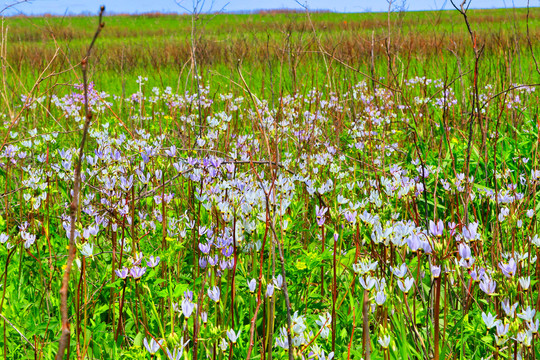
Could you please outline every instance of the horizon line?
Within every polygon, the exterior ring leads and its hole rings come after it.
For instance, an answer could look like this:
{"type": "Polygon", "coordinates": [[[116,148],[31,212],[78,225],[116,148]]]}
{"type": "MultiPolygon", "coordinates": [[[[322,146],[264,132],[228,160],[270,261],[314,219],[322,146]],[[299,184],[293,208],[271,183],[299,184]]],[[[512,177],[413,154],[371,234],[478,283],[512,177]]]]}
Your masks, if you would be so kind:
{"type": "MultiPolygon", "coordinates": [[[[373,11],[366,9],[363,11],[336,11],[328,9],[311,9],[307,10],[299,8],[263,8],[259,9],[247,10],[215,11],[203,12],[200,14],[211,15],[217,15],[221,14],[226,15],[271,15],[301,13],[317,13],[321,14],[325,13],[340,14],[365,14],[386,13],[389,11],[373,11]]],[[[21,12],[14,14],[6,15],[0,14],[1,17],[12,18],[43,17],[84,17],[97,16],[99,12],[93,13],[89,11],[84,11],[77,13],[66,12],[64,13],[52,13],[46,12],[26,14],[21,12]]],[[[123,12],[108,12],[105,8],[105,13],[109,16],[156,16],[154,17],[175,15],[184,16],[191,16],[190,12],[166,11],[123,12]]],[[[540,8],[540,6],[513,6],[509,8],[481,7],[472,7],[468,10],[489,10],[512,9],[540,8]]],[[[418,10],[398,9],[390,12],[398,13],[401,12],[428,12],[455,11],[455,9],[432,9],[418,10]]]]}

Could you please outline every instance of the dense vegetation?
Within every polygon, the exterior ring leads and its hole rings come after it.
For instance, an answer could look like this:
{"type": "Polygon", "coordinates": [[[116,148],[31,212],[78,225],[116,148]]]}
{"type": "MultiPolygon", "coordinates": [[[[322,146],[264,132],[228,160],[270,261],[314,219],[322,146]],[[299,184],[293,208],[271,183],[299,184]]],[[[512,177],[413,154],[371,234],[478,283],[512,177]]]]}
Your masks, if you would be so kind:
{"type": "Polygon", "coordinates": [[[538,335],[540,302],[539,170],[538,65],[538,9],[467,11],[471,34],[460,12],[364,14],[303,13],[187,16],[157,15],[108,17],[87,64],[90,76],[86,97],[80,62],[96,30],[94,17],[6,18],[3,27],[0,168],[0,348],[5,359],[54,359],[61,343],[62,309],[68,312],[71,333],[66,355],[75,358],[250,359],[534,359],[540,355],[538,335]],[[61,301],[62,276],[68,274],[67,304],[61,301]],[[81,146],[85,123],[90,124],[85,146],[81,146]]]}

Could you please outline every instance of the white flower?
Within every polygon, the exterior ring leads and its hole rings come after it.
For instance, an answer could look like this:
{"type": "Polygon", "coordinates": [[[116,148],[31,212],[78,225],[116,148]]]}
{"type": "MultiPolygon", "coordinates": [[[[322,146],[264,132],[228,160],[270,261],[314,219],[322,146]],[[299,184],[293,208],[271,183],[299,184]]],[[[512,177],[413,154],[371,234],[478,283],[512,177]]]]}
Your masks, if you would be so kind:
{"type": "Polygon", "coordinates": [[[518,304],[517,302],[512,305],[511,306],[508,299],[505,299],[501,304],[504,311],[508,317],[514,317],[514,313],[517,308],[518,304]]]}
{"type": "Polygon", "coordinates": [[[390,335],[385,335],[381,337],[379,337],[378,342],[383,348],[387,349],[390,343],[391,338],[390,335]]]}
{"type": "Polygon", "coordinates": [[[535,322],[532,321],[527,323],[527,326],[529,330],[530,331],[534,334],[538,332],[540,324],[540,322],[537,318],[535,322]]]}
{"type": "Polygon", "coordinates": [[[395,268],[391,267],[391,270],[393,274],[399,278],[403,278],[407,273],[408,269],[407,270],[407,265],[404,263],[403,262],[399,268],[395,268]]]}
{"type": "Polygon", "coordinates": [[[181,360],[183,354],[184,348],[187,344],[190,341],[188,340],[183,344],[180,343],[180,346],[174,348],[172,354],[167,347],[166,351],[169,359],[170,360],[181,360]]]}
{"type": "Polygon", "coordinates": [[[536,233],[534,236],[534,237],[531,238],[531,242],[537,247],[540,247],[540,239],[536,233]]]}
{"type": "Polygon", "coordinates": [[[535,309],[531,309],[529,305],[527,308],[528,309],[523,309],[523,312],[517,314],[518,317],[526,321],[533,321],[533,319],[536,313],[536,311],[535,309]]]}
{"type": "Polygon", "coordinates": [[[149,353],[153,355],[159,351],[160,347],[162,344],[164,340],[163,339],[158,342],[157,342],[152,338],[149,344],[148,341],[146,337],[145,337],[143,342],[145,347],[149,353]]]}
{"type": "Polygon", "coordinates": [[[331,328],[325,327],[320,330],[320,335],[322,339],[327,339],[330,333],[330,329],[331,328]]]}
{"type": "Polygon", "coordinates": [[[323,349],[321,353],[319,356],[319,360],[332,360],[334,357],[334,352],[330,352],[327,357],[323,349]]]}
{"type": "Polygon", "coordinates": [[[377,292],[375,297],[375,301],[379,306],[383,305],[386,300],[386,296],[385,292],[381,290],[377,292]]]}
{"type": "Polygon", "coordinates": [[[307,326],[305,325],[305,321],[303,316],[299,316],[297,311],[296,310],[291,319],[293,332],[297,334],[301,334],[306,330],[307,326]]]}
{"type": "Polygon", "coordinates": [[[235,333],[233,329],[230,329],[226,331],[226,333],[231,343],[232,342],[234,344],[236,343],[240,335],[241,331],[240,329],[238,332],[239,333],[235,333]]]}
{"type": "Polygon", "coordinates": [[[365,290],[369,290],[374,287],[376,283],[376,279],[368,275],[365,279],[362,277],[359,278],[359,281],[361,285],[365,290]]]}
{"type": "Polygon", "coordinates": [[[93,255],[93,249],[94,245],[88,242],[87,242],[81,247],[80,251],[83,256],[88,257],[92,257],[93,255]]]}
{"type": "Polygon", "coordinates": [[[316,320],[316,324],[320,326],[321,327],[330,327],[331,325],[332,319],[331,315],[327,312],[323,313],[325,314],[319,315],[319,320],[316,320]]]}
{"type": "Polygon", "coordinates": [[[482,317],[487,328],[490,329],[498,325],[500,321],[501,320],[496,320],[496,315],[492,315],[491,313],[485,314],[487,313],[482,312],[482,317]]]}
{"type": "Polygon", "coordinates": [[[404,280],[405,281],[398,280],[397,282],[400,289],[406,294],[410,291],[411,288],[414,283],[414,279],[411,277],[409,277],[404,280]]]}
{"type": "Polygon", "coordinates": [[[219,344],[220,349],[224,352],[227,350],[228,346],[228,342],[223,338],[222,338],[219,344]]]}
{"type": "Polygon", "coordinates": [[[523,290],[528,290],[528,289],[530,286],[531,280],[530,276],[526,277],[521,277],[519,278],[519,282],[523,290]]]}

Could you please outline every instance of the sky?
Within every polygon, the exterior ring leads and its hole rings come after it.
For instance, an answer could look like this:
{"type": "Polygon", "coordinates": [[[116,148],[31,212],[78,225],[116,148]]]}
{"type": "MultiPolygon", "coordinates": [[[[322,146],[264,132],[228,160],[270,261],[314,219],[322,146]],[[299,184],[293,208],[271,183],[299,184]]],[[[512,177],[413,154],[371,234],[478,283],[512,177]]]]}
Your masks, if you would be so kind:
{"type": "MultiPolygon", "coordinates": [[[[105,5],[107,12],[112,13],[178,12],[187,13],[186,9],[192,9],[194,0],[33,0],[25,1],[7,9],[6,7],[22,0],[0,0],[0,11],[5,10],[1,13],[6,16],[19,14],[36,15],[47,13],[57,15],[66,15],[89,13],[97,13],[100,5],[105,5]]],[[[300,0],[301,4],[306,4],[310,10],[329,10],[339,12],[376,12],[388,10],[388,0],[300,0]]],[[[210,10],[214,11],[223,10],[229,12],[250,11],[264,9],[301,8],[295,0],[213,0],[213,7],[210,7],[212,0],[205,0],[204,12],[210,10]]],[[[400,7],[405,1],[405,7],[409,10],[429,10],[452,9],[451,0],[393,0],[400,7]]],[[[527,7],[527,0],[471,0],[470,8],[502,8],[527,7]]],[[[540,0],[530,0],[530,6],[540,6],[540,0]]],[[[453,0],[458,4],[462,0],[453,0]]]]}

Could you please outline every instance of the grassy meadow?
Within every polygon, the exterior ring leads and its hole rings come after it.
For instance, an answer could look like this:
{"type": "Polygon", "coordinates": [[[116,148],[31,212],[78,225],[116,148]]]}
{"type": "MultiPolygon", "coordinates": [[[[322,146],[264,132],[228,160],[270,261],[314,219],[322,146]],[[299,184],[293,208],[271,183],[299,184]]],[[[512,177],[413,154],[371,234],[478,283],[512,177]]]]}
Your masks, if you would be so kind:
{"type": "MultiPolygon", "coordinates": [[[[91,73],[92,81],[114,93],[133,93],[139,89],[133,78],[141,75],[149,78],[148,86],[172,86],[179,91],[185,89],[191,78],[192,34],[195,40],[195,53],[202,78],[214,86],[231,88],[231,81],[240,82],[236,69],[239,64],[252,82],[255,91],[268,95],[272,83],[277,89],[292,92],[305,85],[323,87],[328,81],[327,71],[338,81],[354,82],[362,78],[339,62],[344,63],[366,73],[389,77],[398,82],[417,75],[432,77],[459,75],[458,63],[462,62],[463,72],[472,57],[469,36],[458,12],[404,12],[356,14],[318,13],[287,12],[281,13],[201,15],[192,33],[192,16],[150,14],[137,16],[112,16],[107,18],[106,28],[96,45],[91,73]],[[388,62],[393,70],[388,74],[388,62]]],[[[17,17],[4,20],[7,33],[6,55],[10,65],[26,87],[31,87],[42,70],[51,62],[50,69],[65,73],[45,83],[49,85],[57,81],[69,84],[80,80],[80,72],[68,70],[79,62],[87,47],[94,30],[87,17],[17,17]]],[[[485,47],[481,76],[485,76],[485,82],[508,81],[534,81],[533,65],[527,51],[526,9],[470,10],[475,32],[485,47]]],[[[529,34],[533,41],[540,37],[539,9],[531,8],[529,16],[529,34]]]]}
{"type": "Polygon", "coordinates": [[[321,359],[538,359],[540,316],[539,158],[540,8],[493,10],[442,11],[345,14],[322,12],[269,11],[254,14],[144,15],[104,15],[102,29],[96,16],[7,17],[2,19],[0,105],[0,355],[7,359],[321,359]]]}

